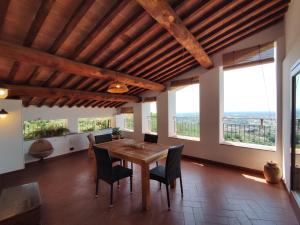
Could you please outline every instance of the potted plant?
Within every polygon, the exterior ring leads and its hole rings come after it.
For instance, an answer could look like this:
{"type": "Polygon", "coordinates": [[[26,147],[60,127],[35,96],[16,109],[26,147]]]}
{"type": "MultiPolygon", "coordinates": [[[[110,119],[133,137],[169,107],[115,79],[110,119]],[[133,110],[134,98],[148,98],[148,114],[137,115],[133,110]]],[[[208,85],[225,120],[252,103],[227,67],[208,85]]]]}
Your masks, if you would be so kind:
{"type": "Polygon", "coordinates": [[[112,133],[113,139],[120,139],[121,137],[121,131],[119,127],[116,127],[112,129],[112,133]]]}

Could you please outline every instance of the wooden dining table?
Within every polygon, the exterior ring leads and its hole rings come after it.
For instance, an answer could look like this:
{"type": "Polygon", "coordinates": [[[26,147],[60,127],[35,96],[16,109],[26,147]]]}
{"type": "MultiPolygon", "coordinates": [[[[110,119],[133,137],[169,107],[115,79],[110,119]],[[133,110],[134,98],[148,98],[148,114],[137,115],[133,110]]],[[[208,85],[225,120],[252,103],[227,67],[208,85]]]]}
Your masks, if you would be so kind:
{"type": "Polygon", "coordinates": [[[114,141],[97,144],[95,145],[98,147],[107,149],[111,155],[121,158],[125,161],[124,165],[127,167],[127,163],[128,161],[132,162],[141,166],[142,195],[142,206],[144,210],[149,210],[151,205],[150,184],[150,177],[149,168],[150,164],[159,160],[167,157],[169,146],[167,145],[152,143],[143,142],[132,139],[125,138],[125,139],[114,140],[114,141]]]}

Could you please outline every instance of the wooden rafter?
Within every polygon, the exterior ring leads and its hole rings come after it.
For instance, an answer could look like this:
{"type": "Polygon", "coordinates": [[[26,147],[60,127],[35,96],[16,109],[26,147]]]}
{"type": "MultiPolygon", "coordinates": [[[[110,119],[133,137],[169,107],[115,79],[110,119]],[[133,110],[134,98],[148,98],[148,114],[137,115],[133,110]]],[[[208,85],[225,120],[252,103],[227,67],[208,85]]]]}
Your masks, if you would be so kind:
{"type": "MultiPolygon", "coordinates": [[[[275,22],[279,20],[283,17],[285,12],[287,8],[286,5],[282,5],[284,6],[281,6],[276,10],[271,13],[263,14],[264,15],[253,20],[255,24],[249,23],[252,26],[244,26],[237,29],[237,28],[233,27],[224,37],[225,38],[217,38],[218,41],[212,42],[212,44],[208,50],[209,54],[214,54],[219,51],[249,36],[271,25],[275,22]]],[[[154,80],[158,82],[165,82],[173,77],[177,76],[193,68],[195,66],[191,66],[190,68],[182,72],[183,71],[176,72],[169,74],[165,74],[165,76],[154,80]]],[[[139,94],[143,92],[144,91],[140,89],[136,89],[140,91],[130,91],[129,94],[139,94]]],[[[190,58],[190,62],[195,61],[191,56],[190,58]]]]}
{"type": "Polygon", "coordinates": [[[4,22],[8,7],[9,7],[9,4],[10,0],[4,0],[0,1],[0,33],[2,30],[2,26],[4,22]]]}
{"type": "Polygon", "coordinates": [[[200,44],[190,31],[186,27],[182,21],[176,13],[168,3],[167,1],[163,0],[136,0],[155,20],[166,29],[167,29],[172,36],[188,51],[193,55],[196,60],[205,68],[209,69],[214,66],[212,61],[200,44]]]}
{"type": "Polygon", "coordinates": [[[100,79],[116,80],[117,81],[123,82],[129,85],[136,86],[147,89],[158,91],[162,91],[165,89],[164,85],[159,84],[154,82],[122,73],[106,69],[100,68],[70,60],[65,58],[49,54],[38,50],[16,45],[4,41],[0,41],[0,46],[1,50],[0,55],[3,57],[18,61],[34,64],[36,65],[49,67],[62,72],[74,73],[75,74],[80,74],[84,76],[89,77],[100,79]]]}
{"type": "Polygon", "coordinates": [[[1,84],[1,85],[6,88],[10,90],[9,91],[10,96],[26,96],[43,98],[47,98],[56,99],[62,97],[66,97],[75,99],[96,100],[102,101],[102,100],[118,102],[140,102],[140,98],[138,97],[133,96],[116,94],[102,93],[98,93],[82,91],[65,89],[53,88],[38,87],[21,85],[17,85],[1,84]]]}
{"type": "MultiPolygon", "coordinates": [[[[236,33],[240,32],[244,28],[248,28],[243,30],[246,32],[254,24],[260,27],[260,24],[265,25],[271,21],[269,20],[276,16],[276,13],[281,11],[287,8],[288,2],[286,2],[275,0],[276,1],[271,1],[262,6],[255,11],[251,10],[250,14],[247,14],[239,19],[234,19],[239,15],[237,11],[231,15],[232,22],[228,26],[224,26],[224,28],[219,30],[207,36],[202,41],[206,50],[210,50],[207,53],[212,54],[216,52],[211,49],[208,49],[208,47],[217,46],[222,40],[226,39],[230,42],[231,38],[235,37],[236,33]],[[210,46],[207,45],[209,42],[210,46]],[[205,41],[208,39],[210,41],[205,41]]],[[[189,58],[190,62],[194,61],[193,57],[186,55],[182,57],[182,60],[176,56],[176,52],[169,51],[168,55],[169,59],[163,64],[159,66],[157,65],[152,65],[161,70],[156,69],[158,73],[165,68],[169,68],[175,64],[182,64],[184,60],[186,63],[189,58]]],[[[259,1],[249,2],[249,5],[245,6],[243,10],[249,10],[258,5],[259,1]]],[[[140,76],[142,77],[156,81],[162,82],[162,80],[155,79],[155,73],[150,76],[140,76]]],[[[197,37],[200,38],[204,37],[201,32],[197,37]]],[[[221,26],[221,22],[223,25],[223,19],[218,26],[221,26]]]]}
{"type": "MultiPolygon", "coordinates": [[[[36,14],[32,23],[25,39],[23,42],[23,45],[26,46],[31,46],[35,39],[38,33],[47,17],[55,1],[56,0],[44,0],[46,1],[41,1],[41,3],[37,13],[36,14]]],[[[15,62],[13,66],[9,75],[9,79],[12,81],[20,68],[21,64],[20,62],[15,62]]]]}

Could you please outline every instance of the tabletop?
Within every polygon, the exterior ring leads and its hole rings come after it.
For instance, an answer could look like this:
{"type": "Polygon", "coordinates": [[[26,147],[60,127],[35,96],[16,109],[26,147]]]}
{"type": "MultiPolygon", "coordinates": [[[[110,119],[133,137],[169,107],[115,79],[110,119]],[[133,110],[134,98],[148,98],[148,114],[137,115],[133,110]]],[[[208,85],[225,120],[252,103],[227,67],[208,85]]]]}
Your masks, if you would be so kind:
{"type": "Polygon", "coordinates": [[[114,141],[97,144],[95,145],[98,147],[107,149],[112,155],[122,158],[122,159],[130,161],[134,163],[141,164],[149,164],[158,160],[166,157],[170,146],[166,145],[153,143],[143,142],[132,139],[125,138],[125,139],[114,140],[114,141]]]}

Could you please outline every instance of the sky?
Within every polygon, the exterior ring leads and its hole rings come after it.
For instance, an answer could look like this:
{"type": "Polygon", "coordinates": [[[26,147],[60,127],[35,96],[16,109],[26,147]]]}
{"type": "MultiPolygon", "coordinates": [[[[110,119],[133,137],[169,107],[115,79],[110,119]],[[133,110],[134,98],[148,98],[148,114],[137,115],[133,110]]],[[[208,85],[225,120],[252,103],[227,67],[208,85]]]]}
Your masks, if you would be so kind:
{"type": "Polygon", "coordinates": [[[276,112],[276,72],[275,63],[271,63],[267,64],[254,66],[226,71],[224,71],[224,112],[276,112]]]}
{"type": "Polygon", "coordinates": [[[157,113],[156,102],[151,102],[150,105],[150,112],[153,113],[157,113]]]}
{"type": "Polygon", "coordinates": [[[176,91],[176,113],[184,113],[195,112],[199,112],[199,84],[193,84],[195,85],[190,85],[176,91]]]}
{"type": "MultiPolygon", "coordinates": [[[[267,64],[254,66],[226,71],[224,71],[224,112],[276,112],[276,72],[275,63],[271,63],[267,64]]],[[[199,112],[199,84],[191,85],[176,91],[176,112],[180,113],[199,112]]]]}

